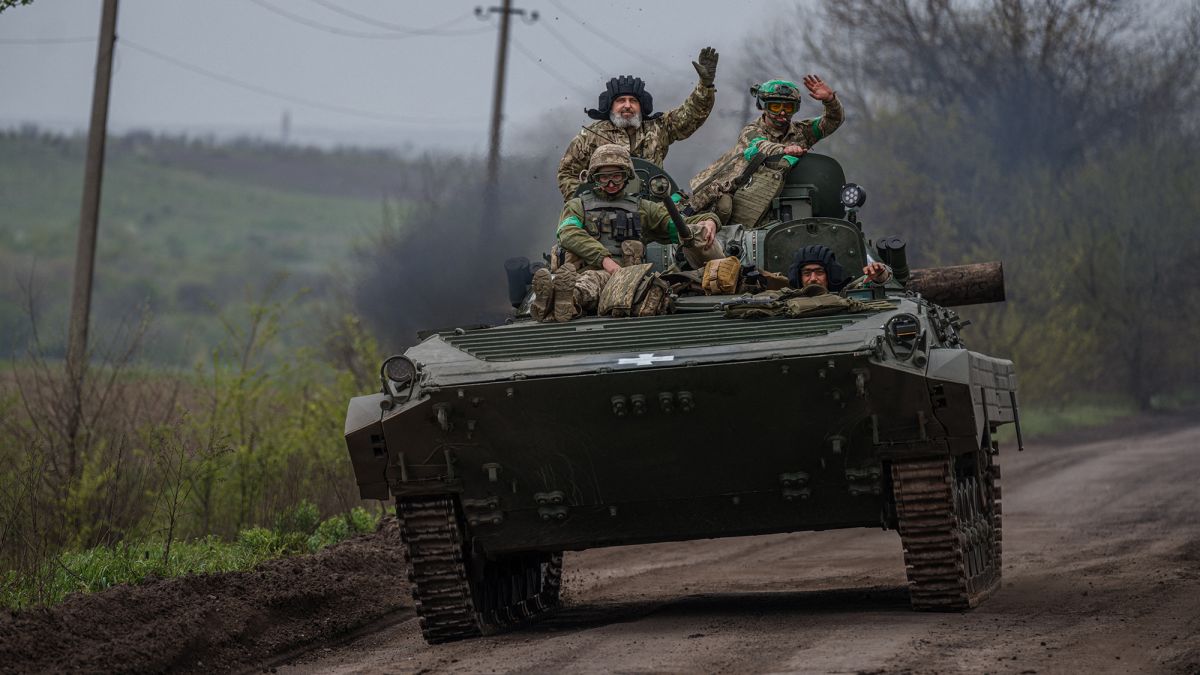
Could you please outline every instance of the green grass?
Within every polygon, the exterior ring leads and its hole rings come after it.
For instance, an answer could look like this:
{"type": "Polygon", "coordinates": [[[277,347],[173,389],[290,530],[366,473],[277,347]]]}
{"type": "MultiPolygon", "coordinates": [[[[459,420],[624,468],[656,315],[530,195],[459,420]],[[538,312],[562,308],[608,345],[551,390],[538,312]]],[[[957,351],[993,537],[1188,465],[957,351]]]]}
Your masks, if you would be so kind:
{"type": "Polygon", "coordinates": [[[355,508],[350,513],[319,521],[315,505],[305,502],[281,517],[273,528],[254,527],[241,531],[235,541],[225,541],[213,535],[199,540],[173,542],[168,556],[164,559],[165,544],[160,541],[130,543],[66,553],[51,561],[37,575],[23,575],[13,570],[0,573],[0,606],[16,609],[56,604],[73,592],[94,593],[122,584],[139,584],[151,578],[168,578],[186,575],[250,570],[263,561],[288,555],[315,552],[356,534],[374,531],[378,525],[378,517],[361,508],[355,508]]]}
{"type": "MultiPolygon", "coordinates": [[[[1132,402],[1107,401],[1103,402],[1085,402],[1071,403],[1058,407],[1022,405],[1020,412],[1020,418],[1023,437],[1025,442],[1059,432],[1102,426],[1136,414],[1138,410],[1132,402]]],[[[998,440],[1004,444],[1014,443],[1016,439],[1015,428],[1011,425],[1003,425],[998,434],[998,440]]]]}
{"type": "MultiPolygon", "coordinates": [[[[355,242],[377,227],[381,214],[380,198],[323,193],[301,187],[292,188],[205,165],[204,161],[217,153],[241,152],[249,162],[255,158],[254,149],[199,148],[181,152],[191,164],[128,150],[110,152],[106,162],[99,229],[93,309],[95,333],[101,337],[146,306],[153,313],[157,338],[146,353],[157,362],[188,363],[221,333],[212,311],[245,302],[248,289],[262,289],[281,277],[287,279],[282,292],[289,295],[304,289],[321,290],[330,271],[345,260],[355,242]]],[[[28,335],[21,286],[31,271],[45,321],[43,337],[54,340],[68,305],[83,176],[82,142],[70,139],[0,133],[0,267],[7,271],[0,280],[0,355],[21,350],[28,335]]],[[[315,174],[328,173],[332,182],[346,158],[314,153],[305,169],[315,174]]]]}

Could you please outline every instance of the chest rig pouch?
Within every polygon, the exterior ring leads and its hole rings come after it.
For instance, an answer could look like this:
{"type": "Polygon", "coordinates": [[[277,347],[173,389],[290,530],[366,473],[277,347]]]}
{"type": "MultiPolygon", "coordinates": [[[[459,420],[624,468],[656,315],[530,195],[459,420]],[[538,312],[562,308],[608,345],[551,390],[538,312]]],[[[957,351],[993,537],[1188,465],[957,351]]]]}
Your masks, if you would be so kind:
{"type": "Polygon", "coordinates": [[[641,240],[641,224],[638,206],[640,201],[635,197],[627,196],[611,200],[598,198],[590,192],[582,196],[582,201],[586,231],[598,240],[615,255],[621,255],[620,243],[629,240],[641,240]]]}

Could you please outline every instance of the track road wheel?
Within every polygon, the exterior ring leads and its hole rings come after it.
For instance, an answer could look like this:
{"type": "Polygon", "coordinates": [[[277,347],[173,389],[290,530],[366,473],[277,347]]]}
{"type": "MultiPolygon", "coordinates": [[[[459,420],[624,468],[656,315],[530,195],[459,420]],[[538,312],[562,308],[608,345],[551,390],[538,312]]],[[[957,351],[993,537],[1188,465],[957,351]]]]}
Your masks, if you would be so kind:
{"type": "Polygon", "coordinates": [[[467,553],[456,497],[440,496],[398,500],[397,508],[414,602],[424,637],[430,644],[475,637],[524,622],[556,606],[558,602],[562,560],[561,553],[534,552],[511,554],[492,559],[472,557],[467,553]]]}
{"type": "Polygon", "coordinates": [[[970,609],[978,605],[1000,586],[1000,511],[991,454],[983,450],[966,455],[933,459],[898,461],[892,464],[893,486],[913,609],[950,611],[970,609]]]}

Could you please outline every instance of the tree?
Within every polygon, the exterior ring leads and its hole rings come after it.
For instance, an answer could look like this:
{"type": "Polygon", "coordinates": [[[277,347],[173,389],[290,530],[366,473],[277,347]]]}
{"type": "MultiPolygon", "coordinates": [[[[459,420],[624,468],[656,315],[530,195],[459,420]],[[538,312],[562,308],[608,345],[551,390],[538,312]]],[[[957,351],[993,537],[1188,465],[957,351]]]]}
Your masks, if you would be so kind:
{"type": "Polygon", "coordinates": [[[7,9],[18,6],[23,6],[31,4],[33,0],[0,0],[0,13],[7,9]]]}
{"type": "Polygon", "coordinates": [[[869,235],[900,234],[910,241],[910,261],[920,266],[1003,259],[1007,276],[1008,303],[966,310],[977,320],[966,336],[975,349],[1013,355],[1021,368],[1023,393],[1058,401],[1066,394],[1105,390],[1128,396],[1146,408],[1157,394],[1198,380],[1200,365],[1187,346],[1200,330],[1196,291],[1183,280],[1200,250],[1194,224],[1200,169],[1192,158],[1200,148],[1200,75],[1193,63],[1200,44],[1200,9],[1192,4],[1168,13],[1114,0],[824,0],[800,6],[764,40],[757,36],[749,44],[750,61],[762,77],[792,75],[797,60],[832,83],[847,106],[847,123],[838,133],[848,176],[866,185],[873,198],[863,215],[869,235]],[[798,44],[799,55],[775,47],[798,44]]]}
{"type": "MultiPolygon", "coordinates": [[[[994,0],[979,2],[948,0],[825,0],[813,11],[808,4],[798,7],[792,18],[779,23],[769,45],[796,43],[794,36],[802,36],[802,61],[828,73],[830,81],[846,83],[841,92],[860,110],[925,102],[937,110],[960,108],[992,142],[992,154],[1006,166],[1019,168],[1031,161],[1060,167],[1078,161],[1099,144],[1128,141],[1131,132],[1177,124],[1190,117],[1200,96],[1200,75],[1193,59],[1200,42],[1200,10],[1192,6],[1182,16],[1154,17],[1142,5],[1111,0],[994,0]]],[[[797,56],[751,42],[754,64],[771,73],[791,73],[797,56]]],[[[939,120],[929,119],[928,132],[936,134],[939,120]]]]}

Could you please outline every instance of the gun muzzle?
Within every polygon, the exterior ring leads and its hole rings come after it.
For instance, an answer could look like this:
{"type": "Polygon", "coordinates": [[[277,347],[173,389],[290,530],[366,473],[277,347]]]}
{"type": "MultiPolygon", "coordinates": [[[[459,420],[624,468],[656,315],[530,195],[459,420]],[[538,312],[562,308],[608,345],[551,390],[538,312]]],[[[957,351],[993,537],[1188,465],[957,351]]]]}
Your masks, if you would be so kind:
{"type": "Polygon", "coordinates": [[[681,246],[690,248],[696,246],[696,242],[689,227],[680,213],[671,195],[670,182],[665,176],[656,176],[649,181],[649,188],[650,194],[659,199],[667,210],[676,228],[681,246]]]}

